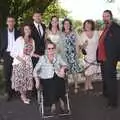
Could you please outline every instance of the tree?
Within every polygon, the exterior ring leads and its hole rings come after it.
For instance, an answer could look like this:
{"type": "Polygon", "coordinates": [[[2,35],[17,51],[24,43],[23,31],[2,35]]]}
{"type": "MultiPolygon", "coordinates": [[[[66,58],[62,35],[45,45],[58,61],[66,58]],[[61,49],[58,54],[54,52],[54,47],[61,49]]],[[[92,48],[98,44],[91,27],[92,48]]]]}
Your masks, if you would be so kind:
{"type": "Polygon", "coordinates": [[[83,32],[82,31],[82,21],[78,20],[72,20],[73,28],[73,29],[79,33],[83,32]]]}
{"type": "Polygon", "coordinates": [[[104,25],[103,20],[96,20],[95,23],[97,31],[98,30],[102,30],[104,25]]]}
{"type": "Polygon", "coordinates": [[[25,17],[25,13],[27,13],[31,12],[31,13],[35,11],[37,7],[38,8],[40,8],[38,9],[42,12],[44,12],[47,7],[48,7],[51,2],[56,1],[54,0],[1,0],[0,3],[0,16],[2,25],[6,24],[5,23],[6,16],[8,16],[10,14],[14,15],[16,19],[17,20],[23,17],[25,17]]]}
{"type": "Polygon", "coordinates": [[[66,10],[65,10],[62,8],[61,7],[58,2],[59,1],[55,1],[51,2],[51,3],[44,12],[43,17],[44,21],[48,26],[48,24],[50,20],[51,16],[55,15],[60,18],[63,18],[68,15],[69,12],[66,10]]]}

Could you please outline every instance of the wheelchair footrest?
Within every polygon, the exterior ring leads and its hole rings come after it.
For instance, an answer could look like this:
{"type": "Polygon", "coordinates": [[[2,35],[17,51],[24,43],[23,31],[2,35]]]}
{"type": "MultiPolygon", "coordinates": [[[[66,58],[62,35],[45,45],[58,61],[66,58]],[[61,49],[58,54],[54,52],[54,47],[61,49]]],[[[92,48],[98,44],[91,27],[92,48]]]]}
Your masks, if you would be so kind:
{"type": "Polygon", "coordinates": [[[45,115],[41,117],[44,119],[55,117],[60,117],[71,116],[71,112],[69,112],[67,113],[56,114],[50,115],[45,115]]]}

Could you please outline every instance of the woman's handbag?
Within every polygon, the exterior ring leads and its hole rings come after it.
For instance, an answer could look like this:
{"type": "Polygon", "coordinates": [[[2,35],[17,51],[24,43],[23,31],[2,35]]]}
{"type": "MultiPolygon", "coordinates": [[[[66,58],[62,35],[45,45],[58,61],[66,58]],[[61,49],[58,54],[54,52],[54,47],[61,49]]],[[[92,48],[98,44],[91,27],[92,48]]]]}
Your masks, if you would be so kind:
{"type": "Polygon", "coordinates": [[[87,53],[85,49],[83,47],[81,50],[83,55],[87,55],[87,53]]]}

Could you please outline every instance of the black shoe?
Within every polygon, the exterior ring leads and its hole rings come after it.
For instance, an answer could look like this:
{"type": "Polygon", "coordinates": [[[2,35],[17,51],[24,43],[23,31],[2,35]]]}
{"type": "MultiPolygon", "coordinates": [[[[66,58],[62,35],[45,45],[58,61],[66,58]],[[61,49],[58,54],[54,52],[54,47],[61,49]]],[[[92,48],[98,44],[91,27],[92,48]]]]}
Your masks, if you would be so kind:
{"type": "Polygon", "coordinates": [[[7,102],[11,101],[12,97],[13,96],[6,93],[4,95],[6,103],[7,102]]]}
{"type": "Polygon", "coordinates": [[[69,110],[65,108],[65,109],[60,108],[60,114],[66,114],[70,111],[69,110]]]}
{"type": "Polygon", "coordinates": [[[104,107],[108,110],[112,109],[111,105],[109,104],[108,104],[104,107]]]}
{"type": "Polygon", "coordinates": [[[115,103],[108,103],[106,106],[106,107],[109,111],[111,109],[115,109],[119,106],[115,103]]]}
{"type": "Polygon", "coordinates": [[[109,96],[105,93],[103,93],[103,96],[107,98],[109,96]]]}
{"type": "Polygon", "coordinates": [[[60,106],[60,111],[61,115],[63,113],[65,113],[65,108],[61,107],[60,106]]]}
{"type": "Polygon", "coordinates": [[[11,101],[12,97],[11,96],[7,96],[6,99],[7,102],[11,101]]]}
{"type": "Polygon", "coordinates": [[[110,105],[113,107],[111,108],[117,108],[118,106],[118,104],[114,103],[110,105]]]}

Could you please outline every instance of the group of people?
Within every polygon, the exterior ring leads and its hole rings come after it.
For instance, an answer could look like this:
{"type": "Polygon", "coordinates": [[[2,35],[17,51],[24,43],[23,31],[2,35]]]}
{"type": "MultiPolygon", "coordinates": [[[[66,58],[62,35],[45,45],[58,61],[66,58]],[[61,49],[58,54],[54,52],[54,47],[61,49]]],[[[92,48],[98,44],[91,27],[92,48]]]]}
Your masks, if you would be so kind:
{"type": "Polygon", "coordinates": [[[27,96],[27,91],[31,91],[34,87],[38,88],[42,85],[44,92],[44,97],[48,99],[51,104],[51,112],[55,111],[56,107],[55,104],[59,99],[61,108],[64,109],[65,93],[65,83],[64,79],[65,75],[65,70],[68,69],[68,74],[72,75],[74,82],[74,92],[77,93],[79,88],[78,81],[78,74],[84,71],[84,72],[86,80],[84,90],[86,91],[94,89],[92,82],[94,73],[96,73],[97,65],[98,61],[101,65],[101,69],[103,84],[103,94],[108,100],[108,107],[116,107],[118,98],[117,91],[116,67],[117,63],[120,59],[120,39],[120,26],[116,23],[113,22],[112,13],[110,10],[105,10],[103,13],[103,19],[105,26],[101,34],[99,34],[99,31],[95,30],[95,24],[93,20],[86,20],[83,24],[83,30],[80,35],[73,30],[71,19],[65,18],[62,23],[62,28],[59,28],[59,18],[56,16],[52,16],[47,30],[46,26],[42,22],[41,13],[37,11],[33,15],[33,24],[24,24],[19,31],[15,27],[15,18],[12,16],[8,16],[6,22],[8,28],[1,29],[0,34],[0,59],[3,58],[4,72],[5,77],[6,81],[6,92],[8,95],[8,100],[10,100],[13,95],[13,90],[20,92],[21,99],[24,103],[29,104],[30,100],[27,96]],[[83,70],[81,65],[79,63],[79,57],[81,51],[84,55],[84,70],[83,70]]]}

